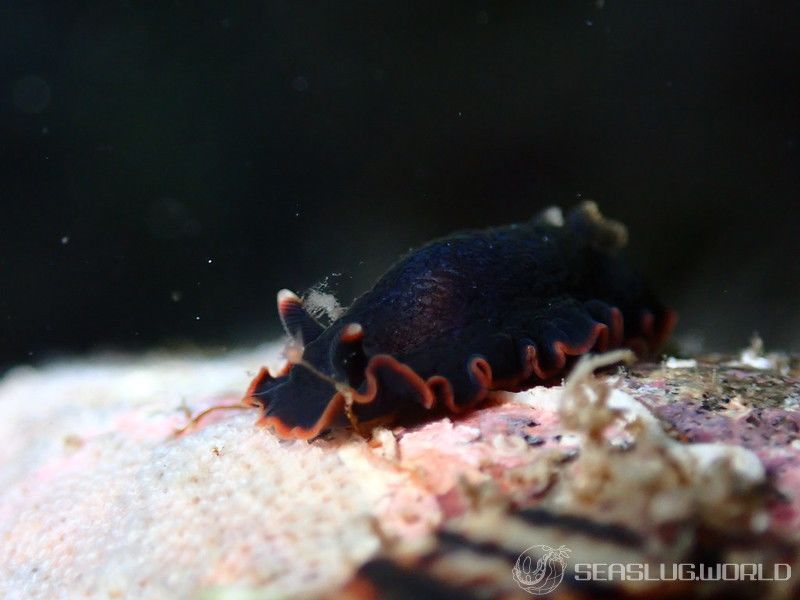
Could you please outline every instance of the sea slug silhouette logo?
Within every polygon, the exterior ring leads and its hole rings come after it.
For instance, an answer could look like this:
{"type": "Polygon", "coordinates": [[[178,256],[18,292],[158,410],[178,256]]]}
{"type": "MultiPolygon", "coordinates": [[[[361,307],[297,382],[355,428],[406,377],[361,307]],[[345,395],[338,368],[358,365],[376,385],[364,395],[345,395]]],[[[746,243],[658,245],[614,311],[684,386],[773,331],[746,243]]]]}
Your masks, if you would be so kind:
{"type": "Polygon", "coordinates": [[[565,561],[569,556],[571,550],[564,546],[556,548],[546,545],[536,545],[528,548],[519,556],[512,571],[513,577],[521,588],[534,595],[543,595],[552,592],[563,580],[565,569],[565,561]]]}

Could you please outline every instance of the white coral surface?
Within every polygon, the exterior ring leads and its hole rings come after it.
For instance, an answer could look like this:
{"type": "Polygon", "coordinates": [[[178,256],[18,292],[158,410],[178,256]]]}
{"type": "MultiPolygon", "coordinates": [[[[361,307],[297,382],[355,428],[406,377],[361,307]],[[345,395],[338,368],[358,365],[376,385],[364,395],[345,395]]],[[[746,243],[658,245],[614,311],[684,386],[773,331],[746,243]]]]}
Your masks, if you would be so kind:
{"type": "Polygon", "coordinates": [[[258,416],[249,410],[226,414],[177,439],[172,432],[187,421],[180,404],[185,401],[193,410],[237,399],[248,384],[248,373],[276,349],[253,353],[235,353],[221,359],[157,356],[129,361],[60,364],[38,369],[20,368],[6,375],[0,388],[0,598],[191,598],[206,589],[257,588],[261,596],[302,597],[341,583],[350,571],[376,551],[380,545],[371,525],[371,507],[383,493],[381,479],[359,477],[359,463],[323,443],[285,442],[253,424],[258,416]]]}

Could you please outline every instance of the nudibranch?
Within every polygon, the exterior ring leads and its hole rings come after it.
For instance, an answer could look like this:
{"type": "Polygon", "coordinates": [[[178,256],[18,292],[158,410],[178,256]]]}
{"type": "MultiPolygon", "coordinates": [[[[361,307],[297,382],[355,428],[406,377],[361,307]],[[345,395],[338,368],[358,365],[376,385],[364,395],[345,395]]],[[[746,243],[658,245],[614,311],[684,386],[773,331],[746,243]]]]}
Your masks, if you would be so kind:
{"type": "Polygon", "coordinates": [[[465,231],[431,242],[401,259],[329,326],[324,328],[306,309],[300,297],[285,289],[277,294],[280,320],[292,341],[287,352],[289,360],[281,373],[273,375],[263,367],[247,390],[244,402],[264,410],[260,423],[270,426],[283,438],[311,439],[330,428],[351,424],[358,429],[377,423],[386,423],[403,414],[443,407],[458,414],[480,402],[492,390],[516,391],[559,380],[581,354],[626,346],[643,355],[655,351],[670,334],[676,315],[656,298],[642,278],[617,255],[628,239],[624,225],[603,217],[594,202],[583,202],[564,217],[558,208],[550,208],[528,222],[483,230],[465,231]]]}

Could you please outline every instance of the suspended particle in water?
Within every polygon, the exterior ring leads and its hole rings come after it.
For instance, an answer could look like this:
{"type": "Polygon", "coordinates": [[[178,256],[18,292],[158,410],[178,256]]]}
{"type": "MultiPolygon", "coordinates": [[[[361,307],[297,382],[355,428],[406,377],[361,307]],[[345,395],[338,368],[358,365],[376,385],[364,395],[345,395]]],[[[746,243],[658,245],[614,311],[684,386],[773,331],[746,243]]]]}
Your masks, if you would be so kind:
{"type": "Polygon", "coordinates": [[[298,92],[304,92],[308,90],[309,84],[308,79],[304,76],[298,76],[293,79],[291,84],[293,89],[298,92]]]}
{"type": "Polygon", "coordinates": [[[39,76],[33,75],[27,75],[17,80],[12,87],[12,97],[15,107],[22,112],[29,114],[36,114],[41,112],[49,105],[51,98],[51,92],[49,84],[39,76]]]}

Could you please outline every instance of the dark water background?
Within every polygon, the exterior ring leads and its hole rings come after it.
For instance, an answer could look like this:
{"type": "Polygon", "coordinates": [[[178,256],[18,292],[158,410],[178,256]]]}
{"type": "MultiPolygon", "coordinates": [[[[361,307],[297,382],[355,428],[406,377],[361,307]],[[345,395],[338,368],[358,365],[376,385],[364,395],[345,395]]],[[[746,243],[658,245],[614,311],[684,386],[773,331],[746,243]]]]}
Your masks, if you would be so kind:
{"type": "Polygon", "coordinates": [[[184,343],[221,347],[262,340],[279,332],[273,297],[281,286],[301,291],[327,276],[346,304],[409,247],[456,229],[522,220],[549,204],[571,205],[581,198],[595,198],[605,213],[627,222],[632,233],[630,254],[682,316],[678,334],[690,348],[736,349],[757,329],[770,347],[800,348],[800,2],[332,2],[162,2],[5,0],[0,10],[0,365],[39,361],[55,355],[105,348],[136,349],[184,343]]]}

